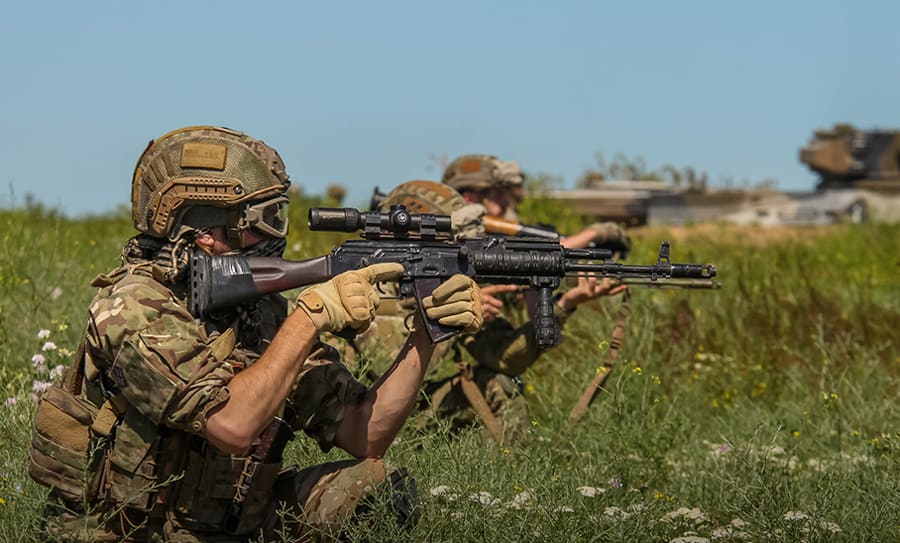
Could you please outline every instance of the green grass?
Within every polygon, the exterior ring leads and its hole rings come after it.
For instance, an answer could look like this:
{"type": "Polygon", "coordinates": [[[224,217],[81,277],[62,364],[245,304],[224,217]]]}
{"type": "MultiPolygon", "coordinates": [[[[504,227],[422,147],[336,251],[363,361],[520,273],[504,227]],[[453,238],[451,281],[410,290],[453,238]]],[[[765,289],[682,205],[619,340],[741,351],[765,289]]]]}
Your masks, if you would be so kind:
{"type": "MultiPolygon", "coordinates": [[[[900,541],[900,416],[898,412],[900,303],[900,226],[855,225],[816,230],[757,230],[732,227],[653,228],[636,231],[631,263],[654,262],[660,240],[672,240],[672,261],[716,263],[724,288],[718,291],[634,290],[624,346],[607,385],[578,426],[568,424],[568,414],[603,358],[618,300],[602,300],[576,311],[566,328],[566,342],[546,355],[525,377],[534,422],[526,439],[508,448],[486,445],[476,430],[451,437],[444,429],[423,436],[406,430],[388,453],[389,463],[407,466],[415,476],[424,502],[422,521],[408,534],[385,522],[352,529],[351,537],[382,541],[685,541],[692,537],[720,541],[900,541]]],[[[0,404],[0,541],[28,541],[40,519],[44,490],[28,480],[25,470],[34,404],[29,395],[36,375],[31,356],[42,352],[50,367],[65,360],[63,349],[74,350],[84,324],[84,310],[93,294],[90,278],[115,266],[122,244],[133,232],[127,215],[70,221],[40,207],[0,211],[0,373],[6,394],[16,405],[0,404]],[[55,342],[56,350],[40,351],[47,340],[55,342]],[[38,338],[39,330],[50,330],[49,338],[38,338]]],[[[325,253],[343,236],[311,233],[295,226],[288,243],[288,257],[297,258],[325,253]]],[[[289,459],[301,463],[342,459],[339,450],[323,455],[310,440],[298,439],[289,446],[289,459]]],[[[294,210],[294,225],[305,223],[305,206],[321,202],[304,200],[294,210]]],[[[545,222],[555,211],[532,203],[545,222]]]]}

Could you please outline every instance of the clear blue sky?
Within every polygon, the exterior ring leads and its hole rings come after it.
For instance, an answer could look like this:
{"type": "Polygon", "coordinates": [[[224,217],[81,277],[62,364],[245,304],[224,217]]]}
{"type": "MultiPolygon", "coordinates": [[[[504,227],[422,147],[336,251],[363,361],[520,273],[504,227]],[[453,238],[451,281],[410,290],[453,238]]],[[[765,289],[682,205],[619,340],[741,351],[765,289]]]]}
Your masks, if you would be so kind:
{"type": "Polygon", "coordinates": [[[599,152],[644,157],[650,167],[690,165],[708,172],[714,182],[722,174],[754,182],[774,177],[784,189],[813,189],[814,177],[796,158],[814,130],[843,120],[864,128],[900,128],[900,3],[855,1],[661,2],[266,2],[196,1],[0,2],[0,207],[22,202],[25,192],[71,215],[107,211],[128,202],[132,167],[148,141],[172,129],[190,124],[218,124],[242,130],[278,148],[295,183],[316,194],[335,181],[350,188],[348,204],[364,205],[374,184],[386,189],[408,179],[440,177],[428,155],[484,152],[519,161],[528,172],[558,175],[569,188],[599,152]]]}

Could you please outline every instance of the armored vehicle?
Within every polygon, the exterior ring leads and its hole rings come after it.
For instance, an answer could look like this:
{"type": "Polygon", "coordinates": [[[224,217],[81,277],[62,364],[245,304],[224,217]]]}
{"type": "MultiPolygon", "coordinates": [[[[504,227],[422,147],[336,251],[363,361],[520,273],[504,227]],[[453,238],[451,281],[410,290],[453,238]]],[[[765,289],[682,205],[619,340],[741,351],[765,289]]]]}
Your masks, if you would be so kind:
{"type": "Polygon", "coordinates": [[[848,188],[866,189],[889,192],[900,192],[900,131],[889,131],[881,130],[863,131],[855,130],[845,125],[838,125],[833,129],[816,131],[813,140],[800,150],[800,160],[820,176],[818,190],[848,188]]]}
{"type": "Polygon", "coordinates": [[[848,125],[838,125],[831,129],[816,131],[812,140],[800,150],[800,160],[818,174],[820,179],[816,192],[847,202],[847,214],[854,223],[870,219],[894,222],[900,220],[900,130],[858,130],[848,125]]]}
{"type": "Polygon", "coordinates": [[[565,201],[576,213],[632,225],[651,224],[684,224],[694,222],[726,222],[738,224],[773,225],[822,225],[846,222],[857,223],[872,220],[891,222],[900,221],[900,131],[875,130],[861,131],[847,125],[837,125],[832,129],[816,131],[811,141],[800,150],[799,159],[819,175],[819,181],[814,191],[780,191],[769,189],[739,189],[672,186],[658,181],[607,181],[591,184],[590,188],[555,192],[551,196],[565,201]]]}

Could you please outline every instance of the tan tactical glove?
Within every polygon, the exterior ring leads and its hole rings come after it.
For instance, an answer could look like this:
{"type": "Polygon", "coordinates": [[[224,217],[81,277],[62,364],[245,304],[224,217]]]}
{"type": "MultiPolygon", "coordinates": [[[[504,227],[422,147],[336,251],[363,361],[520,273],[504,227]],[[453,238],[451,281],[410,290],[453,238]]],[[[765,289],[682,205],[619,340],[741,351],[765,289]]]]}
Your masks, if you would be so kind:
{"type": "Polygon", "coordinates": [[[380,298],[373,285],[382,281],[396,281],[402,275],[403,267],[400,263],[380,263],[358,270],[346,272],[338,275],[326,282],[303,291],[298,298],[298,307],[307,313],[320,333],[327,332],[338,332],[348,326],[358,330],[366,326],[372,321],[380,298]]]}
{"type": "Polygon", "coordinates": [[[626,251],[630,249],[631,245],[631,240],[625,229],[618,224],[613,222],[605,222],[601,223],[595,223],[587,227],[597,232],[593,242],[600,244],[607,242],[622,244],[626,251]]]}
{"type": "Polygon", "coordinates": [[[422,305],[428,318],[432,320],[436,320],[441,324],[448,326],[462,328],[463,333],[474,333],[481,329],[483,322],[483,308],[480,290],[477,284],[469,277],[458,273],[434,289],[431,295],[423,299],[422,305]]]}

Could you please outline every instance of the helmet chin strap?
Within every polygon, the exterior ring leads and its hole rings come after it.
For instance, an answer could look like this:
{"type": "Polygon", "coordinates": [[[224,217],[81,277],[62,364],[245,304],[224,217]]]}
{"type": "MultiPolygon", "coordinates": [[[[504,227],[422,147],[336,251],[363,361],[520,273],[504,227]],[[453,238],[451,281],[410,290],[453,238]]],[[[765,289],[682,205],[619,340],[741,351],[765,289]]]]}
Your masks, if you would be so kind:
{"type": "Polygon", "coordinates": [[[236,207],[226,209],[227,223],[225,229],[228,243],[232,251],[240,251],[242,247],[242,235],[239,226],[243,213],[241,209],[236,207]]]}

